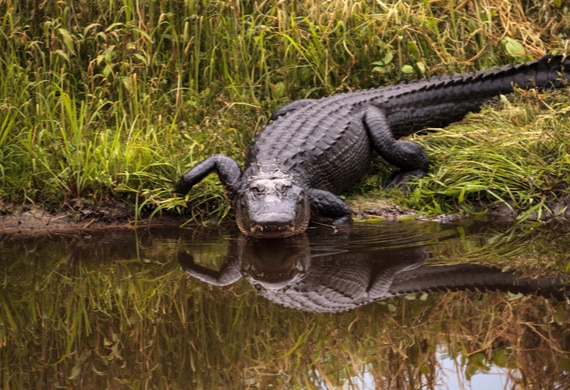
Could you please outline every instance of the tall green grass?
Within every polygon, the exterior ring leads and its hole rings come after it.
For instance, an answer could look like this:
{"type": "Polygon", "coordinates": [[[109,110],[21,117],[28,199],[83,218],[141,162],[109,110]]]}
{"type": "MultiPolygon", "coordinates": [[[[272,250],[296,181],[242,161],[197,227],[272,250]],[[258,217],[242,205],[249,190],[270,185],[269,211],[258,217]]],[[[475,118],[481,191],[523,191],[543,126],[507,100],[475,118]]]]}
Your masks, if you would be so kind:
{"type": "Polygon", "coordinates": [[[565,90],[541,95],[526,93],[505,101],[497,107],[486,109],[481,114],[471,115],[462,125],[454,125],[427,140],[416,139],[424,144],[433,161],[430,178],[421,179],[408,200],[411,205],[423,204],[425,209],[438,214],[461,211],[471,214],[483,213],[498,204],[510,210],[511,214],[521,220],[550,218],[564,215],[570,196],[570,189],[566,184],[570,167],[570,141],[569,137],[570,109],[569,93],[565,90]],[[455,199],[451,205],[449,199],[455,199]]]}
{"type": "MultiPolygon", "coordinates": [[[[182,212],[188,208],[185,200],[172,196],[172,182],[189,167],[213,152],[225,153],[241,161],[248,143],[272,110],[292,100],[381,85],[419,77],[476,70],[502,64],[520,62],[553,50],[563,51],[568,39],[568,7],[557,2],[484,0],[461,2],[435,1],[410,1],[368,2],[354,0],[289,2],[249,1],[128,0],[47,2],[4,0],[0,5],[0,194],[7,201],[37,203],[56,209],[72,199],[124,198],[139,208],[145,205],[182,212]]],[[[189,195],[191,214],[205,218],[224,215],[229,211],[221,189],[213,178],[189,195]]]]}

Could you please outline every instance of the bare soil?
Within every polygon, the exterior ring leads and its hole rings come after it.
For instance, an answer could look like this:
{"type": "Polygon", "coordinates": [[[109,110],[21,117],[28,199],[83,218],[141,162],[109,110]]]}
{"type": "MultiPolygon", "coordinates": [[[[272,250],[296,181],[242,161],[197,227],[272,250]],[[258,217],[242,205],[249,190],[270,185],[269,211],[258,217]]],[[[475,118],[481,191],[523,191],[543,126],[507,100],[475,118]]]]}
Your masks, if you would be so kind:
{"type": "MultiPolygon", "coordinates": [[[[150,212],[137,220],[132,205],[116,200],[110,200],[94,203],[80,200],[72,201],[58,210],[47,210],[36,205],[17,205],[0,201],[0,235],[11,234],[33,235],[54,232],[159,226],[167,226],[171,227],[180,226],[186,223],[188,218],[180,215],[164,213],[152,216],[150,212]]],[[[445,222],[466,217],[459,215],[441,215],[429,218],[420,215],[417,211],[402,208],[378,199],[361,199],[348,200],[349,205],[355,212],[355,218],[365,220],[375,219],[392,221],[410,218],[445,222]]],[[[570,199],[565,199],[548,205],[551,211],[540,215],[534,213],[526,220],[570,223],[570,199]]],[[[507,224],[515,223],[517,219],[517,213],[506,205],[487,206],[481,204],[481,210],[485,210],[485,219],[492,223],[507,224]]]]}
{"type": "Polygon", "coordinates": [[[22,234],[26,235],[43,234],[52,232],[73,231],[116,228],[128,228],[165,225],[172,226],[179,226],[186,222],[186,218],[174,215],[147,217],[136,221],[133,207],[120,201],[106,201],[96,204],[84,201],[74,201],[57,210],[47,210],[36,205],[18,205],[0,202],[0,234],[22,234]]]}
{"type": "MultiPolygon", "coordinates": [[[[62,209],[54,210],[48,210],[36,205],[19,205],[0,202],[0,234],[17,234],[30,235],[54,232],[102,229],[143,227],[152,226],[179,226],[187,222],[187,217],[174,214],[164,213],[150,217],[150,213],[137,220],[132,205],[115,200],[108,200],[95,203],[79,200],[68,202],[62,209]]],[[[404,218],[413,218],[417,216],[417,212],[413,210],[407,210],[381,200],[370,200],[364,201],[360,199],[348,203],[355,211],[355,219],[378,219],[392,221],[404,218]]]]}

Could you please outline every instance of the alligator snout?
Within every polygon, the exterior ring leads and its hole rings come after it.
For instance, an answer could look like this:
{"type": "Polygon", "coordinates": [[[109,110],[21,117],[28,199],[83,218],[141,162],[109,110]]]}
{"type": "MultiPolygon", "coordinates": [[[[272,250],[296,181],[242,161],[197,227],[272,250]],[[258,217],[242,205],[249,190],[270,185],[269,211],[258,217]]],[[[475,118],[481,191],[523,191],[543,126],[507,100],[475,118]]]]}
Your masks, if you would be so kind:
{"type": "Polygon", "coordinates": [[[250,228],[251,235],[254,237],[263,238],[269,238],[286,237],[295,234],[295,229],[294,224],[290,223],[288,224],[253,224],[250,228]]]}
{"type": "Polygon", "coordinates": [[[303,231],[308,223],[309,208],[298,207],[295,202],[269,203],[257,200],[250,202],[244,202],[240,204],[237,209],[237,218],[238,226],[244,234],[257,238],[281,238],[291,236],[299,233],[303,231]],[[277,209],[276,211],[270,209],[277,209]]]}
{"type": "Polygon", "coordinates": [[[269,237],[273,236],[278,237],[283,237],[295,234],[296,233],[294,219],[291,215],[279,213],[269,213],[254,217],[250,222],[250,230],[253,236],[258,236],[269,237]]]}

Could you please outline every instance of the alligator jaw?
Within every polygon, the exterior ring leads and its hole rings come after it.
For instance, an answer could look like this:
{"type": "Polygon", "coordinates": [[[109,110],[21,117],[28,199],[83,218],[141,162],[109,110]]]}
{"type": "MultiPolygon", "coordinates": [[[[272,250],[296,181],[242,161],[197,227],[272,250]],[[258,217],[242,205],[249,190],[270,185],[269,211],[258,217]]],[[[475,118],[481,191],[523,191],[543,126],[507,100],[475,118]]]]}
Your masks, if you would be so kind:
{"type": "Polygon", "coordinates": [[[290,237],[305,232],[309,221],[309,213],[305,213],[302,211],[296,210],[300,215],[280,213],[268,213],[254,216],[250,215],[247,216],[238,212],[237,220],[239,229],[247,236],[255,238],[269,239],[290,237]]]}
{"type": "Polygon", "coordinates": [[[308,235],[302,234],[289,238],[270,240],[248,239],[244,241],[242,256],[242,275],[259,291],[285,292],[292,285],[298,284],[305,277],[310,266],[311,254],[308,235]]]}
{"type": "MultiPolygon", "coordinates": [[[[292,221],[283,223],[275,222],[267,222],[263,223],[258,221],[250,224],[249,229],[249,235],[256,238],[277,238],[288,237],[297,234],[294,222],[292,221]]],[[[276,217],[273,221],[277,221],[279,216],[277,214],[276,217]]]]}

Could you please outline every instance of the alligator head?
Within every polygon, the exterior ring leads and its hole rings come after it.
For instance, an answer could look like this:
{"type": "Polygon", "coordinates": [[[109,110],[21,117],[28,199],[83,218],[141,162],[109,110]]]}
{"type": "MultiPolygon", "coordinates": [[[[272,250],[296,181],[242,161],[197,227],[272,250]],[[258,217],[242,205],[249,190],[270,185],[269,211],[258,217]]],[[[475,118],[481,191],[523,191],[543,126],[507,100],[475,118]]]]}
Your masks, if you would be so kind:
{"type": "Polygon", "coordinates": [[[288,237],[305,231],[308,225],[310,217],[310,205],[308,195],[305,189],[296,183],[292,176],[275,169],[268,171],[261,170],[244,182],[238,194],[238,200],[236,204],[237,222],[239,228],[245,235],[257,238],[279,238],[288,237]]]}
{"type": "Polygon", "coordinates": [[[286,239],[270,240],[242,240],[241,245],[242,275],[257,291],[270,291],[274,292],[285,291],[303,280],[310,265],[311,256],[309,240],[306,234],[301,234],[286,239]]]}

